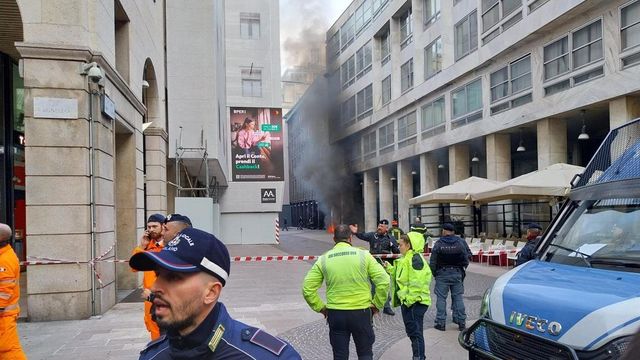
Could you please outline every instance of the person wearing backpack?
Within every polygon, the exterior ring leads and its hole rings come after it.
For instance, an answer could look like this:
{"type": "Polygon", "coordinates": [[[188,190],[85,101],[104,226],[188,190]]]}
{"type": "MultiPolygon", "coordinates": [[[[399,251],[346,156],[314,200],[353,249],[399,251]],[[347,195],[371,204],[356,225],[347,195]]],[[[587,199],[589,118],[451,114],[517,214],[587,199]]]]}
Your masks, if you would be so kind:
{"type": "Polygon", "coordinates": [[[469,256],[463,239],[455,235],[455,229],[452,223],[445,223],[443,226],[442,235],[439,240],[435,243],[431,254],[430,263],[431,270],[435,277],[435,287],[434,291],[437,297],[436,306],[436,316],[434,328],[441,331],[445,331],[445,326],[447,314],[446,299],[450,290],[451,295],[453,314],[452,313],[453,321],[457,324],[460,331],[465,329],[466,314],[463,300],[464,288],[463,284],[466,267],[469,265],[469,256]]]}

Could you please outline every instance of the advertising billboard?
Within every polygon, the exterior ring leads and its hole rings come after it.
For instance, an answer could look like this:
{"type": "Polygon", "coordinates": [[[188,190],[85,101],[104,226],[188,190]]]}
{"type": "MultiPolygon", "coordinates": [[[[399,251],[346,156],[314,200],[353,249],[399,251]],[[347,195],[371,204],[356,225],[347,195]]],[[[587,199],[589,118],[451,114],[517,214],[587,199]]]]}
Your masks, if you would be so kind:
{"type": "Polygon", "coordinates": [[[284,169],[282,115],[281,108],[262,108],[230,107],[230,113],[231,145],[232,181],[284,181],[284,169]]]}

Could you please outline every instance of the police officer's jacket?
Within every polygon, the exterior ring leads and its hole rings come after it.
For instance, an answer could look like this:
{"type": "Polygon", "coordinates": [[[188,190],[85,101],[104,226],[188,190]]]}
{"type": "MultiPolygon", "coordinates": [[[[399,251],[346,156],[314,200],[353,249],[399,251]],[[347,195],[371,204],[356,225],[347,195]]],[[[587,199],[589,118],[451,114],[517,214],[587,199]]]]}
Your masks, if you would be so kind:
{"type": "Polygon", "coordinates": [[[422,233],[412,231],[407,234],[411,244],[411,248],[399,259],[395,261],[394,265],[387,266],[386,270],[391,274],[391,278],[393,299],[393,306],[405,305],[409,307],[416,303],[427,305],[431,305],[430,286],[432,275],[429,265],[423,256],[425,241],[422,233]]]}
{"type": "Polygon", "coordinates": [[[443,236],[435,243],[431,253],[430,266],[433,273],[437,275],[437,271],[444,268],[457,268],[464,269],[469,263],[469,254],[464,240],[455,235],[449,235],[447,236],[443,236]]]}
{"type": "Polygon", "coordinates": [[[302,293],[306,301],[313,310],[318,312],[325,308],[333,310],[357,310],[369,308],[372,303],[380,310],[383,306],[386,300],[389,287],[389,276],[381,265],[365,250],[354,247],[345,242],[338,242],[333,248],[320,257],[308,272],[303,282],[302,293]],[[322,286],[323,280],[326,281],[326,305],[318,294],[318,289],[322,286]],[[375,286],[375,296],[371,299],[370,278],[375,286]]]}
{"type": "Polygon", "coordinates": [[[140,360],[164,360],[173,359],[177,360],[188,359],[214,360],[276,359],[298,360],[302,358],[288,343],[261,330],[242,323],[231,318],[223,304],[218,302],[214,308],[203,322],[191,333],[183,337],[176,332],[171,330],[165,335],[156,340],[151,342],[140,353],[140,360]]]}
{"type": "Polygon", "coordinates": [[[535,250],[541,237],[540,236],[528,241],[518,253],[515,265],[518,266],[523,264],[530,260],[534,259],[536,257],[535,250]]]}
{"type": "Polygon", "coordinates": [[[370,253],[375,254],[389,254],[393,253],[396,254],[400,253],[398,246],[397,240],[388,232],[386,234],[382,235],[375,232],[369,232],[365,233],[356,233],[355,236],[360,239],[369,242],[370,248],[370,253]]]}

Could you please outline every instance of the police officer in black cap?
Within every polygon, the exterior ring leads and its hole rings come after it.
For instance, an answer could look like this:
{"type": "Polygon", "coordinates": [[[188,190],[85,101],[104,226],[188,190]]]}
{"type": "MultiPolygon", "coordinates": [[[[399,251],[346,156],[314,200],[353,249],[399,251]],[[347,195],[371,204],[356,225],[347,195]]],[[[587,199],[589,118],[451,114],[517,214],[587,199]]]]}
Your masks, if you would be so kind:
{"type": "Polygon", "coordinates": [[[535,249],[537,246],[542,231],[542,227],[536,223],[530,223],[527,228],[527,242],[522,249],[518,252],[517,257],[515,264],[517,266],[521,265],[535,258],[535,249]]]}
{"type": "MultiPolygon", "coordinates": [[[[358,232],[358,225],[356,224],[349,225],[351,231],[356,237],[369,243],[370,247],[370,254],[399,254],[400,252],[397,240],[389,232],[389,220],[383,219],[378,222],[377,228],[375,232],[358,232]]],[[[384,306],[383,313],[393,316],[395,313],[391,307],[390,300],[389,296],[384,306]]],[[[377,259],[378,262],[382,264],[381,260],[377,259]]]]}
{"type": "Polygon", "coordinates": [[[230,268],[230,256],[224,244],[213,235],[197,229],[186,227],[159,252],[141,252],[132,256],[129,263],[132,268],[141,271],[155,271],[158,277],[151,289],[154,295],[155,317],[158,324],[167,329],[167,333],[149,344],[140,354],[140,360],[197,359],[302,359],[290,344],[261,330],[244,324],[231,318],[223,304],[219,300],[222,289],[228,279],[230,268]]]}
{"type": "Polygon", "coordinates": [[[446,301],[449,290],[451,290],[452,310],[453,321],[457,324],[460,331],[465,329],[466,314],[463,300],[464,288],[463,283],[465,275],[465,270],[469,263],[470,254],[468,252],[463,239],[456,235],[454,225],[446,222],[443,226],[442,235],[439,240],[435,243],[431,254],[430,263],[431,269],[436,281],[434,291],[437,297],[436,307],[437,311],[434,328],[438,330],[445,331],[446,315],[446,301]]]}

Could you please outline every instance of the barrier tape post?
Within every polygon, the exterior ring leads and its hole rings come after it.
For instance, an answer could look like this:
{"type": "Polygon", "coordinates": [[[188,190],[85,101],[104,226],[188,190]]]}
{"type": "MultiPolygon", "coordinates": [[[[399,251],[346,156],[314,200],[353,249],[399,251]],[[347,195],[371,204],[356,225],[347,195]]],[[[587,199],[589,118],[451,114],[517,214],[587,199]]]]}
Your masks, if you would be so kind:
{"type": "Polygon", "coordinates": [[[277,216],[275,219],[275,240],[277,244],[280,244],[280,232],[279,219],[277,216]]]}

